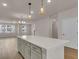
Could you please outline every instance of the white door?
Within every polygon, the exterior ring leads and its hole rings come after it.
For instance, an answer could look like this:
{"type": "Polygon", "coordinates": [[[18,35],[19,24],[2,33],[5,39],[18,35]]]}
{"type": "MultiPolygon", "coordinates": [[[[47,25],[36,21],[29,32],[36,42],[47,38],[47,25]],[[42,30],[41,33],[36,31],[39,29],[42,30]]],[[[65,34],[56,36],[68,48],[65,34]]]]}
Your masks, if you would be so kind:
{"type": "Polygon", "coordinates": [[[31,53],[31,59],[42,59],[42,58],[41,54],[37,52],[32,50],[31,53]]]}
{"type": "Polygon", "coordinates": [[[31,51],[29,46],[25,46],[24,48],[25,50],[24,54],[25,52],[24,57],[26,59],[31,59],[31,51]]]}

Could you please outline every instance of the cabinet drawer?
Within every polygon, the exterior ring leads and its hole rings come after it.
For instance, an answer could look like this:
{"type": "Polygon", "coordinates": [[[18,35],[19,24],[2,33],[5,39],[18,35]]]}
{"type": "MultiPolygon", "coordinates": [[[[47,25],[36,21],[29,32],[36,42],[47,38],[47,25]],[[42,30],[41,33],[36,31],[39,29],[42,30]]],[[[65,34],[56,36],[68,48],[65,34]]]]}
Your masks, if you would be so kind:
{"type": "Polygon", "coordinates": [[[39,53],[42,53],[42,49],[41,48],[37,46],[32,44],[31,47],[31,49],[39,53]]]}
{"type": "Polygon", "coordinates": [[[31,45],[32,44],[26,41],[24,41],[24,45],[29,46],[30,48],[31,45]]]}
{"type": "Polygon", "coordinates": [[[31,54],[31,59],[42,59],[42,55],[34,51],[32,51],[31,54]]]}

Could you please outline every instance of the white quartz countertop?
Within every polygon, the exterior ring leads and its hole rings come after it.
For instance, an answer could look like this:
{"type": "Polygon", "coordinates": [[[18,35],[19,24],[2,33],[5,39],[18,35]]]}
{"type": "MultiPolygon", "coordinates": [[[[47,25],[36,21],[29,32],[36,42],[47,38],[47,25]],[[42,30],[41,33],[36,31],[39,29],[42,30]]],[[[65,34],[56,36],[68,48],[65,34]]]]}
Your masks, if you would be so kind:
{"type": "Polygon", "coordinates": [[[57,47],[61,45],[63,45],[69,41],[65,40],[64,40],[52,38],[43,37],[37,36],[18,36],[18,38],[22,39],[36,45],[43,48],[48,49],[57,47]]]}

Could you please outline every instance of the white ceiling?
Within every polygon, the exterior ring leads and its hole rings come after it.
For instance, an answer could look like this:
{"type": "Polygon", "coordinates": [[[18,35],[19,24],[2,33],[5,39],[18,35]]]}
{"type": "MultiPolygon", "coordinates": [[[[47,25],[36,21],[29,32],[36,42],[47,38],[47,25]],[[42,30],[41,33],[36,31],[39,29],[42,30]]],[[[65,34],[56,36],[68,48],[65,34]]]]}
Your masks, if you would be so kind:
{"type": "Polygon", "coordinates": [[[32,19],[36,19],[41,18],[46,16],[51,15],[62,10],[70,8],[77,6],[77,0],[52,0],[52,3],[50,4],[47,3],[47,0],[44,0],[44,4],[45,12],[46,13],[45,16],[41,16],[39,15],[40,5],[40,1],[42,0],[0,0],[0,19],[5,19],[3,18],[7,19],[11,19],[12,21],[12,19],[16,20],[18,18],[23,18],[24,15],[25,17],[28,13],[28,2],[31,1],[32,5],[32,9],[34,12],[33,16],[32,14],[32,19]],[[8,6],[7,7],[3,7],[2,4],[3,3],[7,3],[8,6]]]}

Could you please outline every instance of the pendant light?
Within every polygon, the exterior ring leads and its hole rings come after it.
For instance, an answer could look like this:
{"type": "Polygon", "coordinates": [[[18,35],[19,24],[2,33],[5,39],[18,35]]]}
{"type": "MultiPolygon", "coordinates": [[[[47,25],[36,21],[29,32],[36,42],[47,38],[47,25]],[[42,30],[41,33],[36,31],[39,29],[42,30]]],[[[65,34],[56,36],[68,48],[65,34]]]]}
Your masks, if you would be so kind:
{"type": "Polygon", "coordinates": [[[32,19],[31,10],[31,3],[28,3],[29,9],[28,19],[32,19]]]}
{"type": "Polygon", "coordinates": [[[51,3],[51,0],[47,0],[48,3],[51,3]]]}
{"type": "Polygon", "coordinates": [[[41,0],[41,4],[40,13],[42,15],[44,15],[44,9],[43,0],[41,0]]]}

